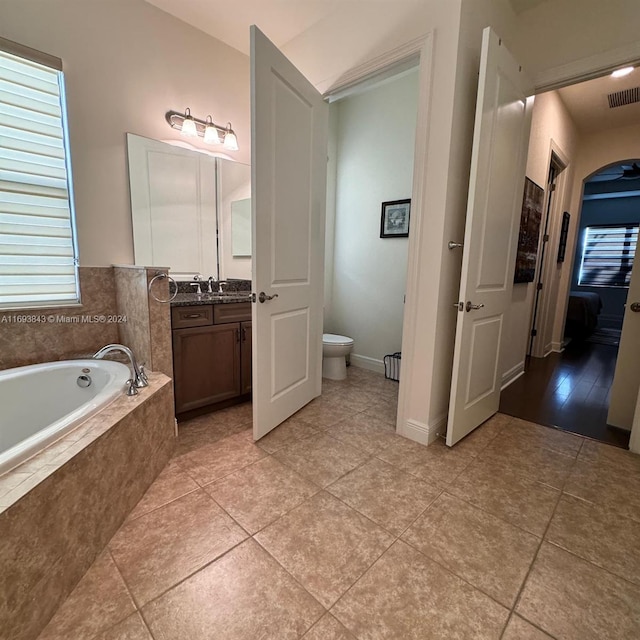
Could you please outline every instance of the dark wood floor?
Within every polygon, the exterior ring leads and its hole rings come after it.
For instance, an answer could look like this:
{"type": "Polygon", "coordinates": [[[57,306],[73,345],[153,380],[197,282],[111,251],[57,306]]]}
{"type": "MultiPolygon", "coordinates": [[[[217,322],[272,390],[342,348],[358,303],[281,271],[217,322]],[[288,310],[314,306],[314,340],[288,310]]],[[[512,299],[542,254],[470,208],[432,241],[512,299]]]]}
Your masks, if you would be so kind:
{"type": "Polygon", "coordinates": [[[545,358],[532,358],[528,361],[525,374],[501,393],[500,412],[535,422],[556,427],[601,441],[627,448],[629,440],[629,432],[608,426],[606,422],[610,390],[614,375],[617,346],[584,343],[570,343],[562,354],[554,353],[545,358]]]}

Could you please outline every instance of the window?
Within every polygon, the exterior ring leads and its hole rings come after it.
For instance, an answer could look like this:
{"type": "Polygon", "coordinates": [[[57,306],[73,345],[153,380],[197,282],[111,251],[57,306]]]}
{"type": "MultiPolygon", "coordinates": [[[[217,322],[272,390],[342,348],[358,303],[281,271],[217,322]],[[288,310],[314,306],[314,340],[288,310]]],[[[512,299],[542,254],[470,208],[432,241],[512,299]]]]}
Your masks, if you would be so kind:
{"type": "Polygon", "coordinates": [[[616,226],[594,226],[585,228],[581,264],[578,285],[597,287],[628,287],[630,279],[638,237],[638,225],[618,225],[616,226]]]}
{"type": "Polygon", "coordinates": [[[79,302],[79,293],[71,176],[67,133],[63,76],[59,60],[0,38],[0,309],[66,305],[79,302]]]}

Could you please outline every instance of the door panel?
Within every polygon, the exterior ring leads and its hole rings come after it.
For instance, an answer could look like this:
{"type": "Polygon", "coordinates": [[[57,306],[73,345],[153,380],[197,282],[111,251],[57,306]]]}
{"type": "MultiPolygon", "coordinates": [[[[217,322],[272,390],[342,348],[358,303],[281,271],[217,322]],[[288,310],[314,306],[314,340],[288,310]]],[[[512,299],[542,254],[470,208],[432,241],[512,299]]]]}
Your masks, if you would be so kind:
{"type": "Polygon", "coordinates": [[[499,356],[504,314],[511,301],[519,218],[521,207],[533,100],[527,98],[532,92],[532,85],[496,34],[488,27],[484,32],[471,169],[460,292],[459,300],[464,303],[458,312],[447,436],[447,443],[450,447],[496,412],[499,406],[500,386],[500,367],[499,356]]]}
{"type": "Polygon", "coordinates": [[[492,317],[476,323],[472,326],[471,347],[470,345],[471,358],[477,365],[473,370],[469,369],[467,389],[464,406],[468,407],[480,400],[488,394],[493,392],[497,376],[498,358],[493,345],[500,340],[502,321],[500,317],[492,317]]]}
{"type": "Polygon", "coordinates": [[[328,106],[317,91],[256,27],[251,27],[252,138],[252,242],[254,291],[274,298],[253,304],[253,367],[254,439],[259,439],[321,393],[323,276],[324,272],[324,221],[326,198],[326,163],[328,120],[328,106]]]}
{"type": "Polygon", "coordinates": [[[310,374],[309,370],[310,350],[309,340],[310,326],[308,308],[279,314],[272,315],[272,360],[274,364],[272,380],[272,397],[277,397],[308,381],[310,374]]]}

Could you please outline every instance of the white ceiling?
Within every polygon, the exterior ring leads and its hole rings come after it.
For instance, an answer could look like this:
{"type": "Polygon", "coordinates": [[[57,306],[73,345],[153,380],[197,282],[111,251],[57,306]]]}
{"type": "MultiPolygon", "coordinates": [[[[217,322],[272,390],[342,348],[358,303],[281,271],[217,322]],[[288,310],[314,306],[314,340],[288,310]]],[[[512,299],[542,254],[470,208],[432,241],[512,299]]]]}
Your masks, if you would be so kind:
{"type": "Polygon", "coordinates": [[[147,2],[197,28],[247,55],[249,54],[249,27],[255,23],[273,41],[276,46],[281,47],[311,27],[317,22],[335,13],[339,14],[340,7],[346,0],[244,0],[240,2],[236,0],[146,0],[147,2]]]}
{"type": "MultiPolygon", "coordinates": [[[[334,14],[336,20],[340,20],[340,11],[344,9],[346,3],[363,2],[373,0],[240,0],[158,0],[146,0],[147,2],[222,41],[245,54],[249,55],[249,26],[256,23],[278,47],[282,47],[318,22],[334,14]]],[[[526,11],[551,0],[509,0],[516,14],[526,11]]],[[[397,12],[405,9],[398,3],[411,4],[411,0],[374,0],[381,5],[381,11],[388,11],[390,5],[395,4],[393,10],[397,12]]]]}
{"type": "Polygon", "coordinates": [[[636,124],[640,124],[640,103],[609,109],[607,96],[610,93],[640,86],[640,68],[636,68],[631,74],[623,78],[613,78],[609,75],[558,90],[560,96],[571,115],[577,127],[584,132],[591,132],[636,124]]]}

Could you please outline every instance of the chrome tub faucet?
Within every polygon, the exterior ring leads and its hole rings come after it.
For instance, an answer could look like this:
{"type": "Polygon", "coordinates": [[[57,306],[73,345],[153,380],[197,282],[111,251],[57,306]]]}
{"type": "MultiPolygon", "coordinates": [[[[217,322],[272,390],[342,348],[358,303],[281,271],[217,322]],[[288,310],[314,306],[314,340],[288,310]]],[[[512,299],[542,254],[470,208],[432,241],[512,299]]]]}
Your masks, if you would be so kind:
{"type": "Polygon", "coordinates": [[[148,386],[148,379],[144,369],[144,365],[138,365],[137,361],[132,351],[124,345],[118,344],[110,344],[105,346],[95,353],[91,358],[98,359],[103,359],[108,354],[112,352],[117,351],[124,353],[129,359],[134,375],[133,383],[136,388],[140,388],[148,386]]]}

